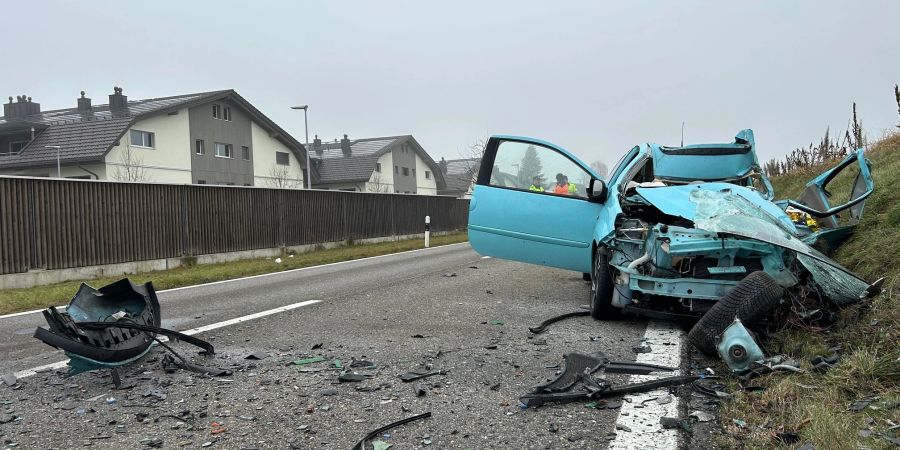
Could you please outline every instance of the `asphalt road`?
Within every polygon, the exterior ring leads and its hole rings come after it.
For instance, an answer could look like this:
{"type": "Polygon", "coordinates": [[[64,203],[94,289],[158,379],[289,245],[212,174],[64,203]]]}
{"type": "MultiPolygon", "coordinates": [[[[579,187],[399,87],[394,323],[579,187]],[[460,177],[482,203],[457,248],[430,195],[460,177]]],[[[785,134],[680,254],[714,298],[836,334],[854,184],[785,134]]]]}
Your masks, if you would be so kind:
{"type": "MultiPolygon", "coordinates": [[[[631,348],[640,342],[646,325],[641,319],[599,323],[583,316],[555,324],[544,335],[532,336],[527,329],[549,317],[576,310],[587,301],[589,287],[579,274],[481,257],[465,244],[167,292],[160,294],[165,327],[184,330],[306,300],[321,302],[197,335],[216,345],[216,357],[198,357],[189,346],[176,346],[197,362],[233,369],[233,375],[214,380],[184,371],[166,373],[161,366],[162,349],[158,348],[125,372],[130,389],[114,390],[106,373],[88,373],[64,379],[59,371],[39,374],[19,381],[19,388],[0,387],[0,438],[21,448],[69,448],[82,445],[103,448],[141,448],[151,439],[160,439],[164,448],[208,446],[214,448],[349,448],[369,430],[404,417],[430,411],[433,417],[394,429],[384,440],[398,448],[604,448],[614,432],[618,409],[586,409],[582,403],[526,409],[517,406],[519,395],[555,374],[563,353],[603,351],[613,359],[634,360],[631,348]],[[355,370],[368,378],[362,382],[338,383],[335,358],[345,367],[355,358],[377,363],[376,368],[355,370]],[[419,380],[427,395],[416,397],[413,383],[403,383],[397,376],[422,364],[447,372],[419,380]],[[324,356],[328,361],[304,366],[290,365],[291,360],[313,356],[324,356]],[[270,354],[258,362],[243,358],[256,350],[270,354]]],[[[0,320],[2,371],[6,373],[60,360],[61,355],[18,330],[32,329],[44,322],[39,313],[0,320]]]]}

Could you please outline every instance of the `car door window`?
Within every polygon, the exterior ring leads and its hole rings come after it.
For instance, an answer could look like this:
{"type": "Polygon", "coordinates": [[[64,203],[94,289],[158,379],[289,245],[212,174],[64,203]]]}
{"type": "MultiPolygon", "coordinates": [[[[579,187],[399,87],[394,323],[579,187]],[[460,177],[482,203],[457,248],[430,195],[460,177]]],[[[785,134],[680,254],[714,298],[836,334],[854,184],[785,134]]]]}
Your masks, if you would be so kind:
{"type": "Polygon", "coordinates": [[[582,198],[587,198],[586,190],[591,178],[590,174],[566,156],[553,149],[532,143],[513,141],[503,141],[498,146],[490,179],[490,185],[532,192],[582,198]]]}

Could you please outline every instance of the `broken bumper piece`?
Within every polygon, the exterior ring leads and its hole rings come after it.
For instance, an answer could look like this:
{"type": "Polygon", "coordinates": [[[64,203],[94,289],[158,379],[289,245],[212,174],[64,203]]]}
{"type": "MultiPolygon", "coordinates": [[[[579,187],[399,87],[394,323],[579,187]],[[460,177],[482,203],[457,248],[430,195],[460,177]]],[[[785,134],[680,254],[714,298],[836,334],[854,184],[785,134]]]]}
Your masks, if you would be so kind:
{"type": "Polygon", "coordinates": [[[161,328],[160,306],[152,283],[137,285],[126,278],[98,289],[83,284],[62,313],[52,306],[43,312],[49,328],[36,328],[34,337],[52,346],[63,350],[69,358],[69,376],[86,371],[103,368],[113,369],[137,360],[147,353],[159,334],[198,346],[207,354],[215,353],[212,345],[200,339],[174,331],[161,328]]]}

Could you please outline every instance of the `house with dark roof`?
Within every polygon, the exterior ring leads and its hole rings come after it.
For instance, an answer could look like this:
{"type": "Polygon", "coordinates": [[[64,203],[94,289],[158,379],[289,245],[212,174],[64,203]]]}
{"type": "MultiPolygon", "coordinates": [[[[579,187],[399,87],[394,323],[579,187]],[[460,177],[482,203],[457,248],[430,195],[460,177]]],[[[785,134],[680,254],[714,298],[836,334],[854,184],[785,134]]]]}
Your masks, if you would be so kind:
{"type": "Polygon", "coordinates": [[[324,143],[316,136],[309,148],[314,173],[319,175],[313,179],[313,188],[319,189],[428,195],[435,195],[445,187],[444,177],[438,165],[411,135],[352,139],[345,135],[342,139],[324,143]]]}
{"type": "Polygon", "coordinates": [[[106,105],[93,105],[83,91],[75,107],[41,112],[40,104],[23,94],[3,105],[3,116],[0,120],[0,175],[76,178],[144,182],[211,184],[300,188],[304,185],[306,156],[304,146],[233,90],[225,90],[130,101],[117,86],[106,105]]]}
{"type": "Polygon", "coordinates": [[[438,195],[452,196],[459,198],[471,198],[472,191],[477,175],[481,160],[480,158],[472,158],[445,160],[443,157],[438,164],[442,171],[446,185],[445,189],[439,190],[438,195]]]}

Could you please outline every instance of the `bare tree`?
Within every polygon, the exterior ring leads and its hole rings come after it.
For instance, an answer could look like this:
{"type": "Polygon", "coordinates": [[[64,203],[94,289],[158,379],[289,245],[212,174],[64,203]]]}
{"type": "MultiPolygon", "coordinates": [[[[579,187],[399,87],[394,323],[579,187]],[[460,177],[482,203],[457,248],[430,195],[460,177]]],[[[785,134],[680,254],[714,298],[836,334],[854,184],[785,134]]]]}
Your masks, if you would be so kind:
{"type": "Polygon", "coordinates": [[[298,180],[292,177],[290,172],[287,166],[274,165],[269,172],[269,179],[267,183],[269,187],[288,189],[298,189],[302,187],[298,180]]]}
{"type": "Polygon", "coordinates": [[[132,148],[130,141],[125,143],[117,165],[112,177],[117,181],[136,182],[144,182],[149,181],[149,176],[143,164],[143,158],[132,148]]]}
{"type": "Polygon", "coordinates": [[[367,192],[382,193],[391,193],[391,185],[382,181],[382,174],[379,172],[375,172],[372,177],[371,180],[366,187],[367,192]]]}
{"type": "Polygon", "coordinates": [[[475,141],[469,145],[462,155],[464,162],[466,173],[470,173],[476,176],[487,144],[487,139],[482,138],[475,141]]]}

